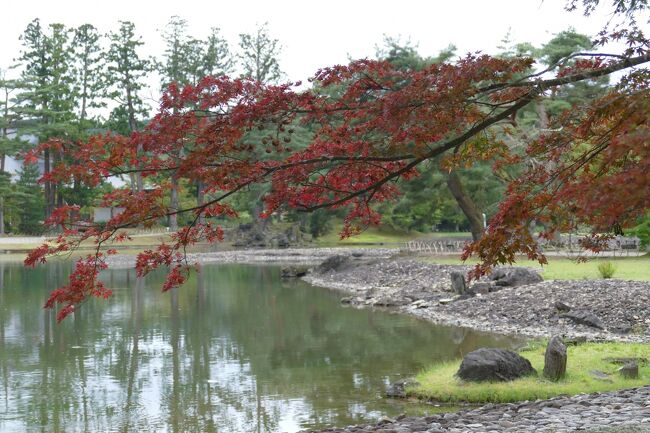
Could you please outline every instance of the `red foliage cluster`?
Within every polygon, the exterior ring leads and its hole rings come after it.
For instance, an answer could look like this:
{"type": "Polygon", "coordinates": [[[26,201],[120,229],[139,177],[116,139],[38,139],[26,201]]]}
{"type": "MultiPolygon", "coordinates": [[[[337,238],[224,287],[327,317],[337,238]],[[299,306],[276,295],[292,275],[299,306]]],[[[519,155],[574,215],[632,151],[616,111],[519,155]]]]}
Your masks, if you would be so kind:
{"type": "MultiPolygon", "coordinates": [[[[525,76],[533,64],[531,58],[497,58],[484,55],[469,55],[452,64],[434,64],[420,71],[402,70],[387,62],[364,60],[320,70],[313,79],[313,90],[295,91],[296,84],[266,85],[247,78],[207,77],[195,86],[170,86],[161,101],[160,110],[144,131],[126,137],[105,133],[73,146],[58,139],[41,144],[30,157],[48,148],[70,155],[50,173],[47,180],[66,183],[76,179],[92,186],[111,176],[136,173],[146,178],[165,172],[167,181],[154,183],[145,192],[123,188],[106,195],[102,204],[125,209],[104,225],[77,232],[71,219],[74,208],[67,206],[54,212],[47,223],[61,226],[66,230],[54,245],[41,246],[28,255],[27,265],[45,261],[46,256],[74,249],[80,242],[92,238],[97,244],[97,253],[79,260],[68,285],[54,291],[45,306],[64,305],[58,317],[63,318],[89,296],[107,297],[110,293],[97,278],[100,270],[106,267],[102,246],[127,239],[122,229],[137,224],[149,225],[172,213],[189,212],[195,222],[174,234],[171,243],[138,254],[136,269],[141,276],[161,266],[169,269],[164,291],[183,284],[191,265],[186,262],[185,249],[201,240],[218,241],[223,238],[222,228],[201,220],[212,217],[237,217],[225,199],[254,184],[269,181],[272,189],[266,196],[266,216],[286,206],[308,211],[326,207],[347,209],[343,236],[353,234],[362,226],[380,222],[372,204],[397,197],[397,182],[418,176],[418,165],[445,154],[445,167],[491,159],[497,166],[519,160],[501,140],[479,138],[491,128],[506,128],[502,124],[549,89],[602,76],[650,62],[648,51],[623,58],[590,56],[556,72],[556,77],[525,76]],[[203,184],[206,202],[187,209],[171,209],[165,200],[174,179],[203,184]],[[310,143],[303,149],[292,148],[293,126],[303,123],[314,131],[310,143]],[[253,130],[259,139],[251,140],[253,130]]],[[[464,256],[477,255],[483,260],[476,273],[483,273],[496,263],[512,262],[518,252],[541,261],[545,260],[528,228],[532,219],[548,226],[545,236],[586,223],[597,231],[628,222],[650,207],[647,191],[650,185],[648,70],[639,68],[630,72],[612,92],[585,109],[575,109],[560,118],[550,131],[529,144],[527,158],[540,160],[509,186],[508,194],[482,240],[468,247],[464,256]]]]}

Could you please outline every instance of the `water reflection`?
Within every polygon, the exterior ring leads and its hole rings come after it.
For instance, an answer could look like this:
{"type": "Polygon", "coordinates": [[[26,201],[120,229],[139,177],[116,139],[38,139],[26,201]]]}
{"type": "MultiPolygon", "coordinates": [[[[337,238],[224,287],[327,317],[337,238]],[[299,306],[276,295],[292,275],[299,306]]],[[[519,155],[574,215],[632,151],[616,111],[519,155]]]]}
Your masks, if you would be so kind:
{"type": "MultiPolygon", "coordinates": [[[[108,302],[88,302],[63,324],[56,325],[54,312],[40,308],[50,288],[64,281],[70,270],[69,263],[54,263],[39,269],[25,269],[19,264],[0,263],[0,369],[2,377],[0,396],[0,432],[276,432],[371,421],[383,415],[394,415],[406,409],[380,397],[388,381],[414,373],[435,360],[452,358],[484,345],[508,346],[514,342],[460,329],[437,327],[408,317],[340,307],[337,295],[296,281],[281,281],[276,267],[232,266],[207,266],[182,289],[160,295],[162,274],[140,279],[125,270],[107,271],[103,276],[116,295],[108,302]]],[[[407,410],[423,410],[408,405],[407,410]]]]}

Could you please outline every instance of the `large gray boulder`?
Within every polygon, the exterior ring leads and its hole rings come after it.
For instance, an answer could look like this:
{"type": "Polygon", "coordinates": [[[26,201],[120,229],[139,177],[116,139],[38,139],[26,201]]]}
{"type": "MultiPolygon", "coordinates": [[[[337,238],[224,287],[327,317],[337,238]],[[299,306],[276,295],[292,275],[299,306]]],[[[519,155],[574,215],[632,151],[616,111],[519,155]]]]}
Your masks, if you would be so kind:
{"type": "Polygon", "coordinates": [[[462,380],[475,382],[488,381],[509,381],[522,377],[536,374],[536,371],[527,359],[510,350],[489,348],[482,348],[469,353],[464,357],[459,370],[456,374],[462,380]]]}
{"type": "Polygon", "coordinates": [[[552,337],[547,346],[545,353],[545,359],[543,374],[545,377],[553,381],[557,381],[565,376],[566,372],[567,356],[567,348],[561,337],[557,336],[552,337]]]}
{"type": "Polygon", "coordinates": [[[495,270],[491,275],[490,278],[497,286],[510,287],[514,287],[538,283],[544,281],[538,272],[530,269],[519,267],[514,267],[512,268],[503,268],[495,270]]]}

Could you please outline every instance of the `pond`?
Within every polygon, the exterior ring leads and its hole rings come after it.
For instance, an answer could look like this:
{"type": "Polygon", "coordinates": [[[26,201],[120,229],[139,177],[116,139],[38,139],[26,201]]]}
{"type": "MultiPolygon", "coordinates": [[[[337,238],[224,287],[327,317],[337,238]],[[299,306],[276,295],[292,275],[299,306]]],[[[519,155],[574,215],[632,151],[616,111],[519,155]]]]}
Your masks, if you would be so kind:
{"type": "Polygon", "coordinates": [[[434,361],[454,358],[481,346],[512,346],[513,340],[458,328],[435,326],[411,317],[370,310],[361,310],[340,306],[339,294],[298,281],[281,280],[279,266],[207,265],[183,287],[170,293],[160,294],[163,274],[153,274],[140,281],[131,270],[109,270],[101,276],[115,292],[110,301],[90,301],[62,323],[56,325],[55,312],[41,309],[48,292],[67,278],[71,263],[59,262],[35,269],[26,269],[19,263],[0,263],[0,432],[295,432],[302,429],[376,421],[383,416],[434,411],[433,407],[384,399],[382,395],[388,382],[414,374],[434,361]]]}

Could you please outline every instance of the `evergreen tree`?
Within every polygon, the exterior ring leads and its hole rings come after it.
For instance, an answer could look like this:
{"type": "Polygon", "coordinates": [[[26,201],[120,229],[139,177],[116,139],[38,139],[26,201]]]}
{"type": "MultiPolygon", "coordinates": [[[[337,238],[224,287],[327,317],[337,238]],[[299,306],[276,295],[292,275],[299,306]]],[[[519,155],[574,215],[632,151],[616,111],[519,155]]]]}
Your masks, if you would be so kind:
{"type": "Polygon", "coordinates": [[[25,164],[19,172],[19,178],[16,184],[16,198],[21,204],[18,211],[19,221],[18,228],[21,233],[30,234],[40,234],[43,229],[42,217],[43,217],[42,211],[44,203],[43,193],[38,182],[40,176],[38,168],[35,164],[25,164]]]}
{"type": "MultiPolygon", "coordinates": [[[[119,105],[110,113],[114,123],[128,125],[128,133],[138,131],[138,126],[143,116],[148,114],[147,107],[139,94],[145,86],[144,79],[153,68],[152,62],[139,56],[138,50],[143,44],[141,37],[136,37],[135,26],[131,21],[120,21],[120,26],[117,32],[110,32],[108,36],[110,43],[106,56],[106,72],[103,76],[106,88],[105,96],[111,99],[119,105]]],[[[133,190],[143,191],[143,182],[141,174],[137,174],[131,178],[133,190]]],[[[143,148],[139,145],[137,150],[140,154],[143,148]]]]}
{"type": "Polygon", "coordinates": [[[227,41],[221,36],[219,28],[213,27],[208,37],[203,43],[203,51],[201,57],[201,63],[200,76],[214,76],[227,75],[233,72],[234,64],[234,60],[229,48],[227,41]]]}
{"type": "Polygon", "coordinates": [[[254,34],[240,34],[240,40],[239,45],[241,50],[239,57],[245,76],[253,78],[258,81],[270,83],[276,82],[283,76],[279,66],[278,57],[281,51],[281,46],[278,40],[271,37],[268,30],[268,23],[264,23],[261,27],[260,25],[254,34]]]}
{"type": "Polygon", "coordinates": [[[75,91],[77,99],[78,118],[82,130],[87,127],[86,122],[88,118],[88,108],[96,108],[106,106],[100,99],[104,91],[104,81],[101,73],[104,68],[104,58],[100,44],[100,35],[96,28],[90,24],[83,24],[75,30],[73,41],[74,52],[76,61],[74,68],[75,82],[75,91]]]}
{"type": "MultiPolygon", "coordinates": [[[[39,20],[35,19],[29,24],[20,39],[23,46],[19,60],[23,66],[22,79],[23,91],[19,94],[20,112],[23,118],[33,120],[21,129],[21,134],[35,134],[40,141],[45,141],[51,138],[67,139],[74,135],[74,107],[75,103],[73,86],[74,76],[71,67],[73,62],[70,41],[70,30],[60,23],[50,24],[47,29],[43,29],[39,20]]],[[[45,182],[45,215],[49,216],[55,206],[62,204],[63,198],[59,191],[60,186],[45,182]]],[[[60,161],[61,155],[46,150],[43,155],[45,174],[49,173],[52,165],[60,161]]]]}
{"type": "Polygon", "coordinates": [[[0,189],[0,235],[5,235],[5,213],[11,193],[11,186],[9,176],[5,171],[6,156],[14,154],[25,145],[18,138],[14,131],[17,125],[19,119],[19,115],[16,111],[17,105],[13,94],[20,89],[20,83],[16,80],[6,79],[6,72],[0,68],[0,176],[2,176],[2,186],[0,189]]]}

